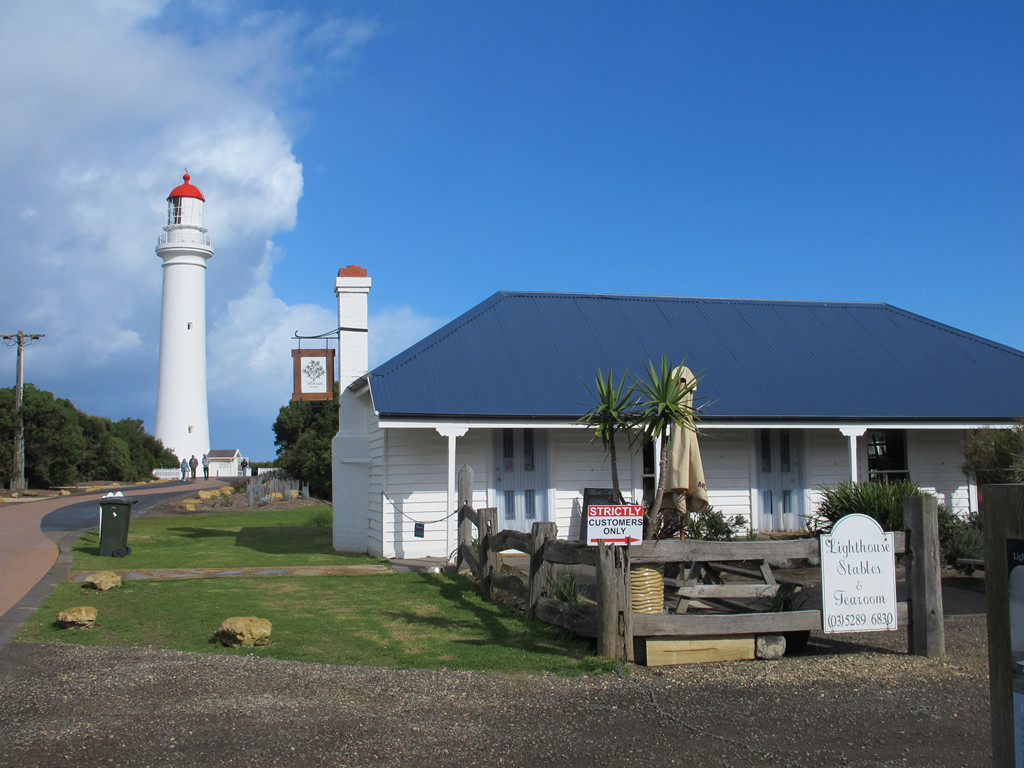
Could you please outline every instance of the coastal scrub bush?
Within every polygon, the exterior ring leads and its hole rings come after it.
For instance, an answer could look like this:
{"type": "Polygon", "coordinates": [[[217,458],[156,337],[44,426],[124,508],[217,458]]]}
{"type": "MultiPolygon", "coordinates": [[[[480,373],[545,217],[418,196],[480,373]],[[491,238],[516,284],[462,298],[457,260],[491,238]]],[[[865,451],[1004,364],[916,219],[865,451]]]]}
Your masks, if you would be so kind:
{"type": "MultiPolygon", "coordinates": [[[[841,483],[834,487],[821,487],[822,499],[816,512],[811,515],[810,528],[826,534],[836,521],[848,514],[859,513],[875,519],[885,531],[904,531],[903,502],[905,498],[927,495],[915,483],[905,480],[892,482],[841,483]]],[[[981,558],[982,540],[980,515],[973,513],[966,518],[960,518],[941,503],[938,507],[938,522],[940,546],[944,562],[953,566],[958,558],[981,558]]]]}

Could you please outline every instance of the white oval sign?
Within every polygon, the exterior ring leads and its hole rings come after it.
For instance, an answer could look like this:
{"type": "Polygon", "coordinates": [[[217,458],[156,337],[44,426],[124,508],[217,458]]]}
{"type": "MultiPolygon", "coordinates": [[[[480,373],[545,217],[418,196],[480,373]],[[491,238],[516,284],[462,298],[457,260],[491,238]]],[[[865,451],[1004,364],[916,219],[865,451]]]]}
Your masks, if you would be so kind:
{"type": "Polygon", "coordinates": [[[850,514],[839,519],[833,526],[831,535],[821,537],[821,552],[823,617],[823,629],[827,633],[897,630],[894,534],[885,532],[873,518],[862,514],[850,514]]]}

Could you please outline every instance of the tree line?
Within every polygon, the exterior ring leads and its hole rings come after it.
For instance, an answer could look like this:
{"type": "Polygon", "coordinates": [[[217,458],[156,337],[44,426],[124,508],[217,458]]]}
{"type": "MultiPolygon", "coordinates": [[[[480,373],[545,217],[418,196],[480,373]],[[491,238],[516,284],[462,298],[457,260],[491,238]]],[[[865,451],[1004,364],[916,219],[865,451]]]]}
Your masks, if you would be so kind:
{"type": "Polygon", "coordinates": [[[339,404],[336,396],[331,402],[292,401],[280,408],[278,416],[273,425],[277,455],[274,465],[290,475],[307,483],[313,496],[323,499],[331,499],[332,463],[332,440],[338,431],[339,404]]]}
{"type": "MultiPolygon", "coordinates": [[[[56,397],[50,392],[25,384],[23,390],[22,408],[24,427],[26,481],[30,487],[47,488],[70,485],[83,481],[100,480],[135,482],[149,479],[155,467],[178,467],[177,457],[158,440],[144,431],[142,419],[123,419],[116,422],[104,417],[88,415],[76,408],[70,400],[56,397]]],[[[15,439],[17,424],[14,388],[0,388],[0,482],[8,488],[15,472],[15,439]]]]}

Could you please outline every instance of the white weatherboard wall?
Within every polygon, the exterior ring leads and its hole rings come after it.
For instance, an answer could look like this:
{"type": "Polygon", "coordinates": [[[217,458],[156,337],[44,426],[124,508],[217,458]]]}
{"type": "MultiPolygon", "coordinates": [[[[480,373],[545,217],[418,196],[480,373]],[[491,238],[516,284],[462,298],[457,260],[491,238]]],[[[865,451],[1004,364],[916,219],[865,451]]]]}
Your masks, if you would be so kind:
{"type": "MultiPolygon", "coordinates": [[[[583,492],[585,488],[611,488],[611,468],[608,456],[600,440],[589,430],[563,430],[552,430],[549,438],[551,479],[555,501],[555,515],[550,519],[557,523],[557,534],[560,539],[578,540],[582,512],[583,492]]],[[[626,498],[639,498],[642,487],[639,475],[634,472],[636,463],[624,439],[616,442],[617,450],[617,467],[621,491],[626,498]]]]}
{"type": "Polygon", "coordinates": [[[976,490],[960,469],[964,461],[963,450],[967,434],[962,430],[925,430],[907,433],[907,448],[910,477],[921,489],[936,496],[939,504],[944,505],[956,514],[963,516],[978,508],[976,490]]]}
{"type": "MultiPolygon", "coordinates": [[[[804,431],[804,438],[806,462],[806,478],[808,503],[807,508],[809,513],[816,510],[822,499],[821,487],[834,487],[843,482],[849,483],[850,477],[849,439],[836,429],[814,429],[804,431]]],[[[864,459],[857,463],[866,471],[866,451],[864,459]]]]}
{"type": "MultiPolygon", "coordinates": [[[[432,428],[418,429],[387,429],[381,445],[386,445],[387,464],[382,479],[382,492],[378,496],[381,512],[380,517],[371,521],[371,539],[379,543],[381,556],[405,558],[429,557],[448,557],[457,547],[457,516],[448,504],[448,440],[432,428]],[[416,522],[424,525],[424,535],[421,539],[415,536],[416,522]]],[[[474,471],[473,507],[479,509],[488,506],[488,490],[490,471],[491,429],[471,430],[456,442],[456,471],[468,464],[474,471]]],[[[376,508],[377,500],[371,500],[371,507],[376,508]]]]}
{"type": "Polygon", "coordinates": [[[750,429],[734,430],[709,430],[701,430],[699,443],[710,505],[728,519],[740,516],[749,524],[751,513],[751,489],[753,485],[751,457],[753,449],[753,433],[750,429]]]}
{"type": "MultiPolygon", "coordinates": [[[[368,439],[367,484],[362,514],[336,520],[336,547],[387,557],[449,557],[457,546],[456,517],[448,504],[448,440],[431,427],[379,429],[371,413],[368,439]],[[415,523],[424,523],[424,537],[415,537],[415,523]],[[341,533],[347,546],[338,546],[341,533]]],[[[611,488],[610,464],[603,446],[588,431],[577,429],[554,429],[548,432],[550,489],[548,519],[556,523],[559,539],[578,539],[584,488],[611,488]]],[[[756,429],[706,429],[701,433],[700,444],[711,505],[729,519],[737,515],[750,522],[756,490],[756,429]]],[[[956,430],[910,430],[907,441],[911,478],[957,512],[965,513],[975,496],[959,471],[963,433],[956,430]]],[[[807,429],[802,432],[806,511],[813,512],[820,500],[819,486],[832,486],[849,480],[849,440],[837,429],[807,429]]],[[[474,469],[473,507],[477,509],[495,505],[493,482],[493,429],[477,427],[456,440],[456,470],[467,464],[474,469]]],[[[619,458],[620,485],[626,498],[640,498],[642,483],[641,459],[622,446],[619,458]]],[[[860,463],[866,468],[866,455],[860,463]]]]}
{"type": "MultiPolygon", "coordinates": [[[[924,491],[935,495],[939,503],[962,516],[977,508],[976,489],[961,472],[965,434],[964,430],[921,429],[906,431],[908,468],[910,479],[924,491]]],[[[807,491],[810,511],[815,510],[822,500],[821,487],[833,487],[850,481],[848,439],[834,429],[812,429],[805,431],[807,462],[807,491]]],[[[866,442],[863,437],[858,440],[858,482],[866,482],[868,475],[868,459],[866,442]]]]}

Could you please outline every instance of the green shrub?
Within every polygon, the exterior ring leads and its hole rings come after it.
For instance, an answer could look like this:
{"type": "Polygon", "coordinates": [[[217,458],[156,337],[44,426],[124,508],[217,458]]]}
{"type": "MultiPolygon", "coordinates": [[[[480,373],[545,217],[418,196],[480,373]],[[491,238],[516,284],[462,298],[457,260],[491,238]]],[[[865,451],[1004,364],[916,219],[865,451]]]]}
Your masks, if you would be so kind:
{"type": "Polygon", "coordinates": [[[709,541],[731,541],[746,524],[741,516],[734,516],[731,520],[709,505],[702,513],[691,513],[687,515],[685,533],[687,538],[709,541]]]}
{"type": "Polygon", "coordinates": [[[583,601],[580,590],[576,570],[571,568],[559,568],[554,570],[549,580],[549,588],[553,598],[575,605],[581,605],[583,601]]]}
{"type": "MultiPolygon", "coordinates": [[[[687,513],[685,524],[685,538],[709,541],[731,541],[746,524],[745,520],[738,515],[729,519],[709,505],[700,513],[687,513]]],[[[669,513],[663,515],[661,528],[653,538],[658,539],[679,538],[680,532],[680,522],[678,513],[669,513]]]]}
{"type": "Polygon", "coordinates": [[[967,477],[976,477],[979,483],[1011,483],[1020,482],[1020,474],[1024,468],[1024,424],[1019,423],[1010,429],[989,427],[973,430],[965,441],[964,450],[965,463],[960,468],[967,477]]]}
{"type": "Polygon", "coordinates": [[[839,519],[849,514],[860,513],[875,519],[885,531],[896,531],[903,530],[903,502],[904,498],[924,495],[920,488],[910,481],[899,481],[895,482],[883,482],[841,483],[837,486],[820,488],[823,498],[817,510],[811,517],[812,528],[827,530],[839,519]]]}
{"type": "MultiPolygon", "coordinates": [[[[905,498],[927,495],[917,485],[909,481],[883,482],[841,483],[834,488],[821,487],[823,498],[817,510],[810,516],[810,527],[820,532],[827,532],[835,522],[845,515],[856,513],[864,514],[876,520],[885,531],[904,531],[903,504],[905,498]]],[[[981,558],[982,540],[980,516],[973,514],[966,519],[958,517],[943,505],[938,505],[938,522],[940,546],[944,562],[951,565],[959,558],[981,558]]]]}
{"type": "Polygon", "coordinates": [[[338,430],[338,403],[336,395],[332,402],[294,401],[281,408],[273,426],[278,454],[274,464],[280,470],[308,485],[311,494],[318,499],[331,499],[332,465],[332,441],[338,430]]]}
{"type": "Polygon", "coordinates": [[[972,559],[983,559],[983,531],[980,513],[973,512],[965,519],[951,514],[943,515],[944,508],[940,507],[939,524],[940,546],[944,562],[949,565],[955,565],[957,560],[961,558],[972,559]]]}

